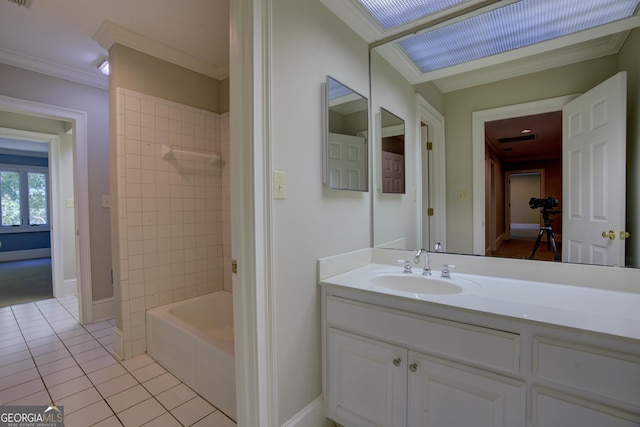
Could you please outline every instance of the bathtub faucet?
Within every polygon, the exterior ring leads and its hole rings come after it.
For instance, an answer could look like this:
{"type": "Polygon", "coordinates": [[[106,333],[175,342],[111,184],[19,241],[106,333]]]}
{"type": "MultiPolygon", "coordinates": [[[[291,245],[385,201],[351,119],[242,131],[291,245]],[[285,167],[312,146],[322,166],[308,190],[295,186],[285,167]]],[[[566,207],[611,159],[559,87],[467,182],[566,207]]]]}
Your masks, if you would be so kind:
{"type": "Polygon", "coordinates": [[[417,251],[414,259],[414,263],[418,264],[420,260],[421,255],[424,254],[425,264],[423,270],[423,275],[427,276],[431,275],[431,272],[429,255],[428,251],[425,249],[418,249],[417,251]]]}

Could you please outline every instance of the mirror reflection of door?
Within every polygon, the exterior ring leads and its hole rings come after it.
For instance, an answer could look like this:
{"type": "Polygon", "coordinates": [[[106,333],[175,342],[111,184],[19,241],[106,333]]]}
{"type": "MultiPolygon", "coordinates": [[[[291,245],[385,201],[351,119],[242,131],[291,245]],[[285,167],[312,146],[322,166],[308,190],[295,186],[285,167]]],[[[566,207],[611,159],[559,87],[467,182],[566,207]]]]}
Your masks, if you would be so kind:
{"type": "Polygon", "coordinates": [[[381,155],[382,173],[382,193],[390,193],[405,194],[405,135],[404,120],[381,107],[381,147],[382,151],[381,155]]]}
{"type": "Polygon", "coordinates": [[[627,237],[625,232],[626,156],[626,72],[620,72],[563,107],[563,173],[565,177],[565,210],[563,227],[565,231],[565,243],[562,258],[570,262],[606,265],[625,265],[625,241],[627,237]]]}
{"type": "MultiPolygon", "coordinates": [[[[546,189],[541,198],[549,196],[558,198],[559,204],[551,218],[556,243],[562,248],[561,261],[607,265],[624,265],[625,225],[626,162],[625,158],[626,130],[626,76],[623,71],[564,106],[563,111],[485,122],[487,158],[500,159],[506,172],[520,168],[540,168],[545,171],[544,185],[546,189]],[[556,142],[546,146],[546,133],[556,142]]],[[[517,252],[514,237],[507,232],[501,240],[499,223],[491,210],[491,191],[486,191],[487,254],[516,258],[526,258],[517,252]],[[496,235],[490,234],[493,223],[498,224],[496,235]],[[490,242],[500,242],[493,251],[490,242]]],[[[491,188],[488,177],[486,188],[491,188]]],[[[488,168],[485,176],[491,176],[488,168]]]]}
{"type": "Polygon", "coordinates": [[[332,188],[350,190],[362,190],[366,189],[366,141],[364,137],[347,135],[335,133],[329,133],[329,186],[332,188]]]}

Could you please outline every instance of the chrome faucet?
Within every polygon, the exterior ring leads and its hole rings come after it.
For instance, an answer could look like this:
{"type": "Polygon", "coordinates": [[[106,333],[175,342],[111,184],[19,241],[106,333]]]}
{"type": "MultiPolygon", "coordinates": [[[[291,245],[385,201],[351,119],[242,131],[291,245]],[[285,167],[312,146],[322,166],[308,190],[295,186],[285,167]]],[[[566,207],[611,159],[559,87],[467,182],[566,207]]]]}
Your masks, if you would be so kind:
{"type": "Polygon", "coordinates": [[[412,268],[409,260],[397,260],[398,265],[399,264],[403,264],[404,265],[403,269],[403,273],[407,273],[408,274],[412,273],[412,268]]]}
{"type": "Polygon", "coordinates": [[[438,243],[435,243],[434,247],[434,251],[437,252],[442,252],[442,244],[440,242],[436,242],[438,243]]]}
{"type": "Polygon", "coordinates": [[[444,278],[450,278],[450,271],[451,269],[455,269],[457,267],[454,265],[448,264],[444,264],[441,273],[441,277],[444,278]]]}
{"type": "Polygon", "coordinates": [[[423,270],[423,275],[427,276],[431,275],[431,272],[429,255],[428,251],[425,249],[418,249],[415,256],[414,261],[414,263],[418,264],[420,260],[420,256],[424,253],[425,263],[423,270]]]}

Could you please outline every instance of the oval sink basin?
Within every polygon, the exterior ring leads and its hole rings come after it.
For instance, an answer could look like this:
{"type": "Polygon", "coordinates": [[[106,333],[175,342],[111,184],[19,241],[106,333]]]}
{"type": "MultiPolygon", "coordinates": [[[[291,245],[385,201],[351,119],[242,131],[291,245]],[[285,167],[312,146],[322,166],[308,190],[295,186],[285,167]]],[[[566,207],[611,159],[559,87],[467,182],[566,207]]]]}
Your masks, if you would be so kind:
{"type": "Polygon", "coordinates": [[[383,275],[375,277],[371,281],[374,287],[378,287],[393,290],[417,294],[454,294],[462,292],[463,288],[455,283],[455,279],[450,279],[430,276],[426,276],[410,274],[393,274],[391,275],[383,275]]]}

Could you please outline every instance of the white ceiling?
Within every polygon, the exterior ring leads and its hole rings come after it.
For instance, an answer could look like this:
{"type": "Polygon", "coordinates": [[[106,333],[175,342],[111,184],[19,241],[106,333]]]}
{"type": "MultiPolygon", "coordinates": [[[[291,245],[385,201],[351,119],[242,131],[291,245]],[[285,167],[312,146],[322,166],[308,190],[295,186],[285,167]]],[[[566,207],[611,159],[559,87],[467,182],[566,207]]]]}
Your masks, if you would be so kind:
{"type": "Polygon", "coordinates": [[[106,1],[90,0],[30,0],[27,7],[20,6],[9,0],[0,0],[0,61],[32,70],[103,88],[107,88],[107,79],[97,70],[97,66],[108,53],[94,38],[105,22],[119,30],[117,41],[133,48],[153,45],[153,54],[163,59],[171,58],[173,63],[183,60],[179,65],[194,69],[193,64],[200,64],[195,71],[202,72],[216,78],[228,77],[229,45],[229,0],[110,0],[106,1]]]}

